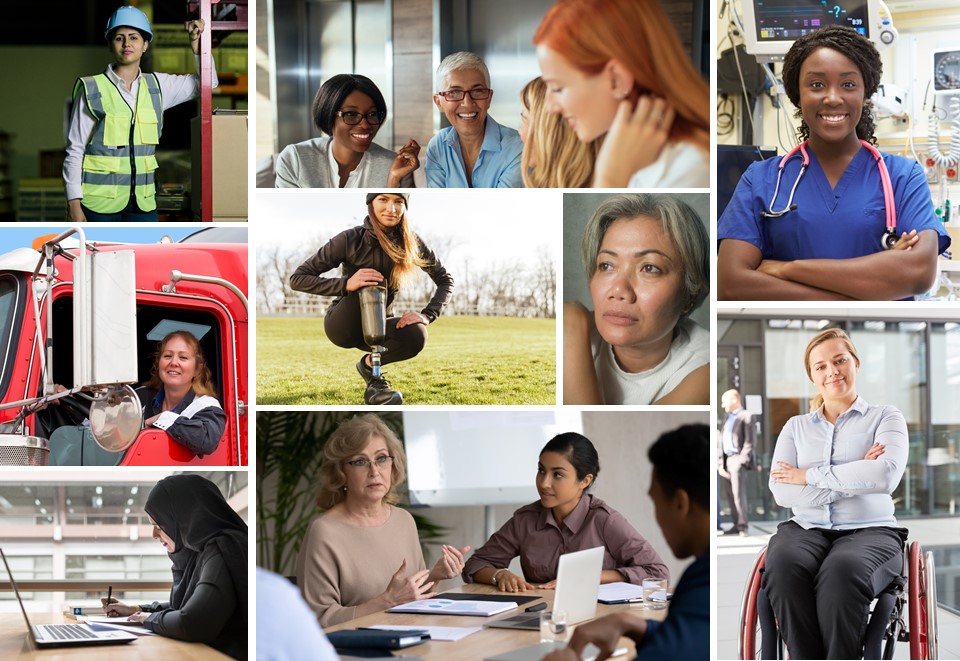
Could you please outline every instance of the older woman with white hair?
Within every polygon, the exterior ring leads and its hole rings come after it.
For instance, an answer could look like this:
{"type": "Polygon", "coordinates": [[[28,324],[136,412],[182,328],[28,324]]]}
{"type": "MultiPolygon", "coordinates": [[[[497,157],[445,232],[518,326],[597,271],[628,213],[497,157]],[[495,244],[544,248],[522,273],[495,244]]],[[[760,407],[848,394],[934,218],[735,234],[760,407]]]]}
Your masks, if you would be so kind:
{"type": "Polygon", "coordinates": [[[457,577],[465,566],[463,557],[471,548],[443,545],[441,557],[430,571],[426,569],[415,522],[407,511],[394,506],[399,499],[395,489],[405,480],[405,459],[402,445],[392,430],[376,415],[365,413],[343,422],[324,445],[317,500],[324,513],[311,523],[301,546],[297,564],[298,584],[307,603],[316,614],[321,626],[329,626],[387,609],[399,604],[435,596],[438,581],[457,577]]]}
{"type": "Polygon", "coordinates": [[[706,298],[709,290],[709,236],[697,212],[675,195],[634,194],[611,197],[599,206],[587,224],[582,241],[581,254],[594,309],[588,311],[579,301],[564,305],[564,404],[707,404],[709,400],[709,332],[687,317],[706,298]]]}
{"type": "Polygon", "coordinates": [[[450,123],[449,127],[442,129],[428,144],[425,161],[425,172],[429,188],[510,188],[523,186],[521,167],[522,142],[517,131],[499,124],[488,113],[493,95],[488,70],[482,58],[471,52],[458,52],[445,57],[436,71],[434,102],[450,123]]]}

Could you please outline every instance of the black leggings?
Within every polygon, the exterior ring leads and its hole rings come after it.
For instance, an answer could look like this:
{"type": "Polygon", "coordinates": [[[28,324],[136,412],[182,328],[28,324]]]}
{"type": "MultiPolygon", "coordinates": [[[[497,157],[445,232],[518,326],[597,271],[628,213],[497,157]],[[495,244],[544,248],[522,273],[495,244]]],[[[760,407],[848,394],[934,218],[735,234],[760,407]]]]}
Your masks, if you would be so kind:
{"type": "MultiPolygon", "coordinates": [[[[324,327],[326,335],[335,345],[345,348],[353,348],[368,352],[371,348],[364,342],[360,312],[359,294],[355,292],[346,295],[329,308],[324,319],[324,327]]],[[[389,317],[386,321],[386,339],[383,345],[386,349],[381,358],[381,365],[407,360],[414,357],[422,351],[426,343],[428,334],[425,324],[413,324],[397,329],[398,317],[389,317]]]]}
{"type": "Polygon", "coordinates": [[[890,527],[871,527],[849,530],[804,529],[792,520],[780,525],[767,547],[763,584],[778,620],[783,638],[792,659],[861,659],[869,605],[873,598],[885,589],[902,570],[902,550],[907,530],[890,527]]]}

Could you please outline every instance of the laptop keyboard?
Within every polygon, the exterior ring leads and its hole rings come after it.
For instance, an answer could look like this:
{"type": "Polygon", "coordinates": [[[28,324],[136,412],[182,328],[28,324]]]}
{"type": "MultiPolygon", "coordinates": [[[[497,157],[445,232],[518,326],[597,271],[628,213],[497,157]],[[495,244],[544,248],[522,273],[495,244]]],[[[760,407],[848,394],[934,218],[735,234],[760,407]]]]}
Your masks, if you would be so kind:
{"type": "Polygon", "coordinates": [[[87,639],[92,637],[90,632],[83,625],[65,624],[60,625],[40,625],[39,628],[50,637],[60,640],[66,640],[87,639]]]}

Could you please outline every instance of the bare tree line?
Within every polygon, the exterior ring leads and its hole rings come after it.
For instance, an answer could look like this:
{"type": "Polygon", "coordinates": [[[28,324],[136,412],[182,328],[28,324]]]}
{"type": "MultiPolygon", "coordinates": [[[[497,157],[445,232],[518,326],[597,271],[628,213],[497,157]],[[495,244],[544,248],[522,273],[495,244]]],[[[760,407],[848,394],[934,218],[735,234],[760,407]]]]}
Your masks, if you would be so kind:
{"type": "MultiPolygon", "coordinates": [[[[457,245],[453,238],[448,236],[437,237],[420,234],[454,278],[454,291],[443,314],[465,315],[555,318],[556,270],[552,253],[546,245],[531,247],[531,258],[523,262],[512,261],[490,262],[469,257],[452,263],[445,258],[457,245]]],[[[297,250],[274,244],[257,246],[257,312],[262,315],[304,314],[306,310],[323,312],[324,305],[317,306],[319,297],[294,291],[290,286],[289,279],[298,266],[317,251],[331,236],[320,233],[311,239],[304,241],[297,250]]],[[[393,305],[397,311],[419,310],[431,299],[436,286],[424,272],[418,270],[413,279],[403,287],[393,305]]]]}

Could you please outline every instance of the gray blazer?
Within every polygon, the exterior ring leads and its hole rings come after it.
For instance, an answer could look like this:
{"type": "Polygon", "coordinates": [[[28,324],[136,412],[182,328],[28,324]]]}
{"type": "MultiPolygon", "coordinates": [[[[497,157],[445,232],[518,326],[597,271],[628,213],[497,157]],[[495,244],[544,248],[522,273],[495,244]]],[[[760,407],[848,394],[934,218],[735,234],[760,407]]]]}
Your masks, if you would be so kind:
{"type": "MultiPolygon", "coordinates": [[[[331,173],[327,153],[332,137],[325,136],[286,146],[280,154],[276,164],[276,188],[329,188],[329,182],[336,179],[336,173],[331,173]]],[[[386,186],[389,170],[396,157],[395,153],[375,143],[368,148],[365,158],[370,159],[365,175],[359,183],[359,188],[381,188],[386,186]]],[[[401,180],[401,187],[407,188],[414,187],[412,172],[401,180]]]]}

